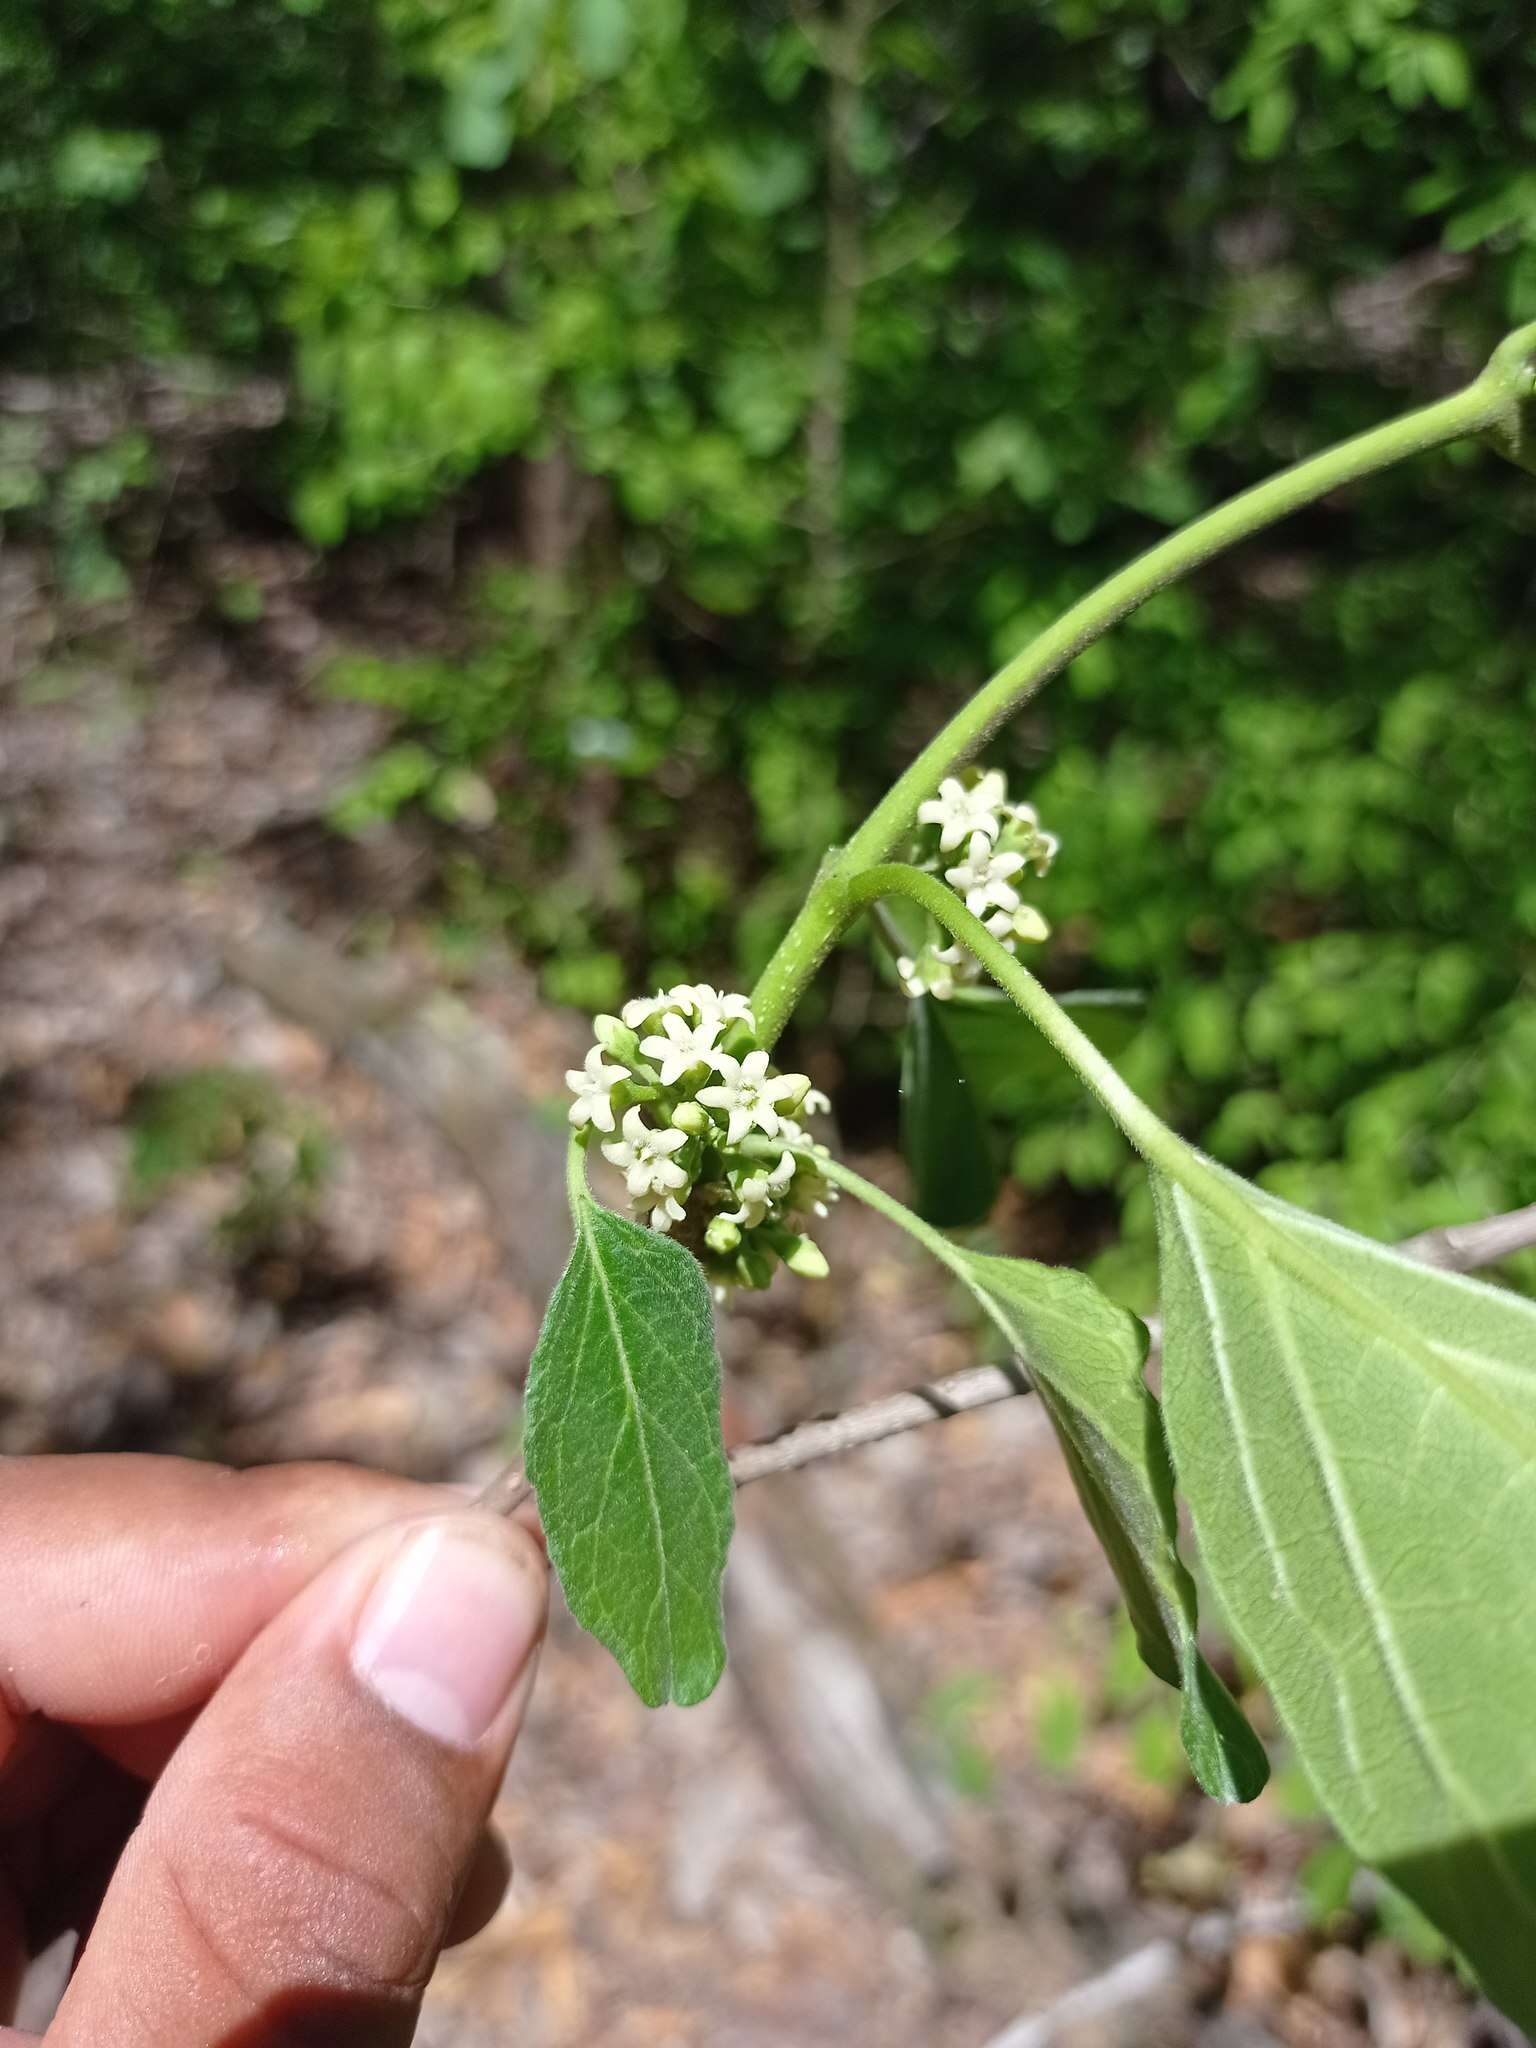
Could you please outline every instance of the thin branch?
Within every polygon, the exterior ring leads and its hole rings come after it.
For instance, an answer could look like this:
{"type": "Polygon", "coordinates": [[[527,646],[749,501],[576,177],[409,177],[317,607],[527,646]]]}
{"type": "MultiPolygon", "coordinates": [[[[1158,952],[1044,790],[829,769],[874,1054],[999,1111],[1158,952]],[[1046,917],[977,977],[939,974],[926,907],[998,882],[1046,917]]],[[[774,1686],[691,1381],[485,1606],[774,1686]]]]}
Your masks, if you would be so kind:
{"type": "Polygon", "coordinates": [[[1297,1902],[1259,1899],[1231,1913],[1205,1913],[1192,1919],[1180,1935],[1160,1937],[1125,1955],[1099,1973],[1070,1988],[1044,2011],[1017,2019],[990,2040],[985,2048],[1052,2048],[1060,2036],[1143,2001],[1177,1982],[1189,1957],[1208,1963],[1225,1960],[1240,1938],[1249,1934],[1295,1933],[1303,1923],[1297,1902]]]}
{"type": "MultiPolygon", "coordinates": [[[[898,1394],[882,1397],[832,1416],[811,1419],[770,1440],[737,1446],[728,1454],[731,1473],[737,1487],[847,1453],[960,1413],[973,1411],[1034,1391],[1026,1374],[1016,1365],[976,1367],[898,1394]]],[[[1397,1249],[1415,1261],[1465,1274],[1536,1246],[1536,1204],[1468,1224],[1427,1231],[1399,1243],[1397,1249]]],[[[478,1503],[508,1515],[532,1494],[519,1466],[509,1466],[480,1494],[478,1503]]],[[[1158,1319],[1146,1318],[1157,1335],[1158,1319]]]]}
{"type": "Polygon", "coordinates": [[[1401,1242],[1397,1248],[1406,1255],[1428,1265],[1463,1274],[1474,1271],[1536,1246],[1536,1202],[1528,1206],[1475,1222],[1426,1231],[1401,1242]]]}
{"type": "Polygon", "coordinates": [[[1031,1382],[1019,1368],[988,1365],[961,1372],[912,1390],[874,1400],[842,1413],[801,1423],[777,1438],[736,1447],[729,1458],[733,1479],[738,1486],[876,1443],[919,1426],[993,1404],[1032,1391],[1031,1382]]]}

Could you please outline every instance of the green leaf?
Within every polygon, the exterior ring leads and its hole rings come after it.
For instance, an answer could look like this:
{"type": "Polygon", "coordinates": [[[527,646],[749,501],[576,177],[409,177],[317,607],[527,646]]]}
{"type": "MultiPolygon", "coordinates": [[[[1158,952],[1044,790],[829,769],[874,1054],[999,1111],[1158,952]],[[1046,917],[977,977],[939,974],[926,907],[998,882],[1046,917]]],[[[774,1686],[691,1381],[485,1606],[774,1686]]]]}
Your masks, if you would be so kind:
{"type": "MultiPolygon", "coordinates": [[[[978,1094],[985,1115],[1013,1121],[1031,1121],[1074,1107],[1081,1099],[1081,1086],[1065,1063],[1007,997],[981,989],[965,991],[949,1003],[945,1028],[963,1072],[978,1094]]],[[[1105,1057],[1117,1058],[1145,1023],[1144,998],[1135,991],[1085,990],[1057,999],[1105,1057]]]]}
{"type": "Polygon", "coordinates": [[[1252,1799],[1268,1779],[1268,1764],[1257,1738],[1197,1645],[1197,1589],[1178,1552],[1173,1480],[1157,1402],[1142,1377],[1147,1342],[1144,1325],[1109,1301],[1084,1275],[1020,1260],[954,1251],[954,1264],[1027,1365],[1055,1428],[1083,1505],[1125,1594],[1143,1659],[1157,1675],[1182,1690],[1181,1736],[1196,1779],[1209,1795],[1227,1801],[1252,1799]]]}
{"type": "Polygon", "coordinates": [[[616,77],[628,61],[634,48],[635,32],[631,0],[573,0],[570,22],[572,51],[582,75],[591,82],[602,82],[616,77]]]}
{"type": "Polygon", "coordinates": [[[575,1242],[569,1264],[550,1302],[531,1364],[525,1414],[525,1459],[553,1560],[574,1617],[611,1650],[645,1704],[695,1704],[713,1691],[724,1665],[720,1583],[733,1524],[732,1487],[720,1430],[720,1377],[706,1282],[700,1266],[682,1246],[599,1207],[580,1184],[572,1184],[575,1242]]]}
{"type": "Polygon", "coordinates": [[[447,101],[444,111],[443,145],[452,163],[469,169],[490,170],[499,168],[509,156],[514,135],[512,109],[506,100],[478,96],[470,92],[460,92],[447,101]]]}
{"type": "Polygon", "coordinates": [[[1000,1179],[995,1153],[976,1092],[961,1067],[947,1032],[941,1004],[926,994],[908,1004],[901,1082],[901,1143],[913,1182],[914,1205],[922,1217],[941,1228],[959,1228],[983,1221],[997,1196],[1000,1179]]]}
{"type": "Polygon", "coordinates": [[[1530,1706],[1536,1691],[1536,1304],[1421,1265],[1254,1190],[1224,1171],[1192,1157],[1177,1182],[1153,1172],[1163,1264],[1164,1402],[1174,1456],[1212,1583],[1283,1715],[1309,1776],[1349,1844],[1407,1894],[1464,1952],[1489,1992],[1523,2028],[1536,2025],[1536,1752],[1530,1706]]]}

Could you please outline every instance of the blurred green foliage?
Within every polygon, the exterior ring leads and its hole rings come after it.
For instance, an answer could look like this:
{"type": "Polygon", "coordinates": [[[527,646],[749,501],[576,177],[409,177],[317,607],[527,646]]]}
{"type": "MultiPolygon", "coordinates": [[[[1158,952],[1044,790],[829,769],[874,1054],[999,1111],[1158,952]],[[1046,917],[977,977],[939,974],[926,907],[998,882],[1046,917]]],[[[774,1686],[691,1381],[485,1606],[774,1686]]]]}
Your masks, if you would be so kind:
{"type": "MultiPolygon", "coordinates": [[[[443,889],[455,927],[507,920],[562,999],[598,1006],[657,973],[747,974],[767,950],[819,856],[944,713],[1065,603],[1163,529],[1279,464],[1470,372],[1508,324],[1536,315],[1536,53],[1498,0],[1007,0],[797,9],[776,0],[51,0],[22,0],[0,24],[0,346],[24,367],[194,353],[287,370],[297,405],[251,459],[245,483],[319,543],[422,510],[503,457],[593,480],[590,508],[542,571],[498,568],[483,580],[463,642],[437,658],[343,663],[328,686],[390,706],[399,733],[334,814],[349,831],[409,804],[440,821],[443,889]]],[[[1144,612],[1068,672],[1000,745],[1065,850],[1039,901],[1059,933],[1046,969],[1058,983],[1142,987],[1146,1020],[1121,1057],[1135,1086],[1223,1159],[1309,1205],[1390,1236],[1536,1196],[1536,737],[1529,480],[1463,450],[1328,503],[1144,612]]],[[[1124,1145],[1090,1105],[1049,1092],[1019,1113],[1013,1167],[1024,1181],[1122,1205],[1126,1236],[1099,1276],[1138,1304],[1151,1293],[1150,1217],[1124,1145]]],[[[19,458],[0,450],[9,518],[39,517],[19,458]]]]}
{"type": "Polygon", "coordinates": [[[157,1078],[139,1088],[129,1108],[127,1191],[134,1205],[152,1204],[180,1182],[213,1169],[223,1169],[231,1180],[230,1196],[219,1222],[220,1235],[242,1256],[274,1243],[307,1218],[332,1171],[335,1153],[326,1131],[310,1113],[287,1099],[270,1077],[254,1069],[209,1065],[157,1078]]]}

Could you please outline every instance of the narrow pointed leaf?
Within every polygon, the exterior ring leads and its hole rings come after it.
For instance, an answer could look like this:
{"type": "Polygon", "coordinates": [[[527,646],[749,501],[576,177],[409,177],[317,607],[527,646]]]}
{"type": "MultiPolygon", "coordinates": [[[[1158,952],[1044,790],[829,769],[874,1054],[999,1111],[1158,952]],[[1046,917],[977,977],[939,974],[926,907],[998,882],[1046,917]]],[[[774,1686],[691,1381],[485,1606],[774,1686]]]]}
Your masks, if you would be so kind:
{"type": "Polygon", "coordinates": [[[1106,1298],[1084,1275],[1020,1260],[955,1252],[956,1266],[1028,1367],[1062,1445],[1084,1508],[1123,1589],[1144,1660],[1159,1677],[1182,1689],[1181,1734],[1196,1780],[1209,1795],[1227,1801],[1252,1799],[1268,1780],[1268,1766],[1262,1746],[1197,1645],[1197,1589],[1178,1552],[1173,1479],[1157,1402],[1143,1378],[1145,1327],[1106,1298]]]}
{"type": "Polygon", "coordinates": [[[1194,1158],[1177,1182],[1154,1172],[1163,1263],[1164,1401],[1173,1453],[1212,1582],[1273,1695],[1313,1783],[1352,1848],[1400,1887],[1462,1950],[1492,1996],[1528,2031],[1536,2017],[1536,1304],[1415,1263],[1249,1188],[1237,1178],[1194,1158]]]}
{"type": "Polygon", "coordinates": [[[524,1455],[554,1564],[575,1618],[613,1652],[639,1697],[649,1705],[697,1703],[712,1691],[724,1665],[720,1583],[733,1523],[732,1487],[720,1430],[720,1377],[706,1283],[700,1266],[683,1247],[598,1206],[581,1187],[571,1194],[576,1234],[569,1264],[550,1302],[530,1368],[525,1417],[524,1455]]]}
{"type": "Polygon", "coordinates": [[[940,1002],[925,994],[908,1004],[902,1073],[902,1145],[913,1183],[914,1205],[922,1217],[941,1228],[961,1228],[984,1220],[997,1196],[1000,1179],[995,1153],[976,1091],[961,1068],[948,1034],[940,1002]]]}

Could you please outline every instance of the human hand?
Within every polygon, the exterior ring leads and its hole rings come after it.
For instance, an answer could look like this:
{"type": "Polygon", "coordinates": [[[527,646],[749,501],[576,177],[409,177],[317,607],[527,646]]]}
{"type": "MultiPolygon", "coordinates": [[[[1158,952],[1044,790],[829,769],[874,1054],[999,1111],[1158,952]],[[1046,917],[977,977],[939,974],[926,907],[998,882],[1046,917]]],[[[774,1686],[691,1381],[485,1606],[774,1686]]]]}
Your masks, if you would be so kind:
{"type": "MultiPolygon", "coordinates": [[[[15,2018],[27,1958],[71,1926],[89,1937],[45,2038],[51,2048],[264,2048],[293,2043],[385,2048],[410,2041],[422,1992],[443,1944],[474,1932],[496,1907],[507,1873],[484,1828],[531,1690],[547,1609],[547,1560],[531,1529],[465,1506],[454,1493],[337,1466],[278,1467],[244,1474],[164,1457],[87,1456],[0,1461],[0,2023],[15,2018]]],[[[0,2048],[34,2039],[1,2023],[0,2048]]]]}

